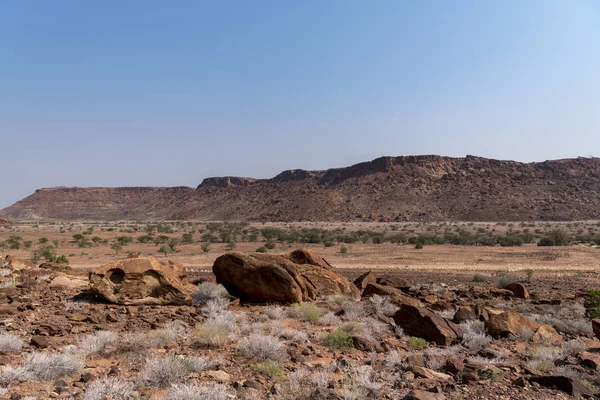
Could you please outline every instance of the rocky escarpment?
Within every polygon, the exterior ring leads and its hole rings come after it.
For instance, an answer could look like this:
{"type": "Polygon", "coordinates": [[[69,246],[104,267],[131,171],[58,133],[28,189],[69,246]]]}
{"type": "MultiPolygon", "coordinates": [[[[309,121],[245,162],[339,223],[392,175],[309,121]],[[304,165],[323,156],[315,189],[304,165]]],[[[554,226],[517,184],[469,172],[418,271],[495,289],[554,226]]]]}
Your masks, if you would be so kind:
{"type": "Polygon", "coordinates": [[[27,198],[0,212],[0,216],[16,220],[47,219],[76,219],[99,220],[132,219],[175,219],[275,221],[412,221],[453,220],[475,221],[564,220],[600,219],[600,158],[579,158],[530,163],[496,160],[471,156],[456,158],[429,155],[420,156],[383,157],[348,167],[321,171],[289,170],[269,179],[230,177],[207,178],[195,189],[185,187],[175,188],[57,188],[40,190],[27,198]]]}

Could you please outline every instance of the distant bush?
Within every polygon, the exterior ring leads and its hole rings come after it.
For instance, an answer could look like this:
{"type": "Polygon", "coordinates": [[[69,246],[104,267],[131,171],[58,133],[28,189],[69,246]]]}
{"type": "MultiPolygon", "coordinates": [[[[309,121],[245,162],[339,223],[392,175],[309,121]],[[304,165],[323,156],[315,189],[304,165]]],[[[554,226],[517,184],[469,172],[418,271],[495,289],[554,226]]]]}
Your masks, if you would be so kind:
{"type": "Polygon", "coordinates": [[[340,249],[340,253],[342,254],[346,254],[348,252],[348,248],[346,246],[342,246],[340,249]]]}
{"type": "Polygon", "coordinates": [[[513,283],[514,281],[513,279],[503,274],[497,277],[497,287],[502,289],[509,285],[513,283]]]}
{"type": "Polygon", "coordinates": [[[415,245],[415,249],[423,249],[424,247],[423,243],[419,241],[417,241],[415,245]]]}
{"type": "Polygon", "coordinates": [[[184,233],[181,238],[181,243],[184,244],[189,244],[193,243],[193,234],[189,233],[184,233]]]}
{"type": "Polygon", "coordinates": [[[555,229],[547,234],[547,235],[538,242],[538,246],[566,246],[571,243],[571,239],[568,233],[561,229],[555,229]]]}
{"type": "Polygon", "coordinates": [[[265,246],[262,246],[258,247],[255,251],[259,253],[267,253],[268,251],[268,250],[265,246]]]}
{"type": "Polygon", "coordinates": [[[488,279],[487,278],[485,275],[481,274],[475,274],[473,280],[475,282],[480,282],[478,283],[484,282],[488,279]]]}
{"type": "Polygon", "coordinates": [[[56,257],[55,262],[59,264],[66,264],[66,265],[70,264],[69,260],[68,260],[67,256],[63,255],[60,255],[56,257]]]}

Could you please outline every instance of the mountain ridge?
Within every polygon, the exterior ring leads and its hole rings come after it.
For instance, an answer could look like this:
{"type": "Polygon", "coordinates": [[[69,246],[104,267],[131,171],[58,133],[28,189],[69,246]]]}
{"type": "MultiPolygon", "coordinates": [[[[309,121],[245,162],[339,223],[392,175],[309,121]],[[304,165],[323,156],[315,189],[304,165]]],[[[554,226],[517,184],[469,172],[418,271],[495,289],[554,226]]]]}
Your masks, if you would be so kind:
{"type": "Polygon", "coordinates": [[[59,187],[38,189],[30,196],[0,211],[0,217],[12,220],[165,220],[169,219],[200,220],[295,221],[491,221],[600,219],[600,159],[582,157],[526,163],[507,160],[496,160],[473,156],[449,157],[434,155],[382,157],[346,167],[316,170],[290,169],[266,179],[231,176],[205,178],[197,187],[144,187],[96,188],[59,187]]]}

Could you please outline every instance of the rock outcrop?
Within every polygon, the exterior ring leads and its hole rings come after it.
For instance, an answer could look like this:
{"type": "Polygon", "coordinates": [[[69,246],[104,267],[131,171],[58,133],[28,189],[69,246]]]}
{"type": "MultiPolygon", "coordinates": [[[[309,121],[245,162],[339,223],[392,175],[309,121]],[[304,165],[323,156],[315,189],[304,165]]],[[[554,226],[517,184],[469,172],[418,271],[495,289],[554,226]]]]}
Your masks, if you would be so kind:
{"type": "Polygon", "coordinates": [[[519,335],[524,330],[530,330],[534,333],[541,326],[520,314],[512,311],[506,311],[490,317],[490,318],[486,323],[488,333],[494,337],[506,337],[512,335],[519,335]]]}
{"type": "Polygon", "coordinates": [[[408,304],[416,307],[420,304],[418,300],[408,296],[398,289],[394,287],[381,285],[379,284],[370,283],[366,285],[361,297],[367,298],[375,295],[384,296],[388,296],[392,302],[399,306],[403,304],[408,304]]]}
{"type": "Polygon", "coordinates": [[[35,269],[38,267],[35,264],[27,260],[20,259],[7,255],[4,261],[5,263],[5,268],[16,271],[35,269]]]}
{"type": "Polygon", "coordinates": [[[600,220],[600,158],[579,158],[530,163],[489,159],[472,156],[461,158],[424,155],[416,156],[383,157],[346,167],[317,171],[287,170],[270,179],[256,179],[227,176],[206,179],[195,189],[188,187],[161,188],[149,187],[115,188],[52,188],[40,189],[30,196],[1,211],[0,217],[16,221],[46,219],[75,220],[151,220],[172,219],[259,221],[457,221],[600,220]]]}
{"type": "Polygon", "coordinates": [[[286,255],[276,255],[260,253],[246,253],[236,252],[228,253],[217,258],[213,266],[213,272],[216,277],[216,281],[224,286],[232,296],[236,297],[245,302],[258,303],[280,302],[291,303],[316,300],[317,295],[325,296],[330,295],[344,295],[354,298],[359,298],[359,293],[355,286],[344,277],[339,274],[323,259],[317,255],[307,250],[298,250],[286,255]]]}
{"type": "Polygon", "coordinates": [[[169,304],[186,305],[191,304],[190,294],[194,286],[184,284],[177,276],[177,269],[167,264],[161,263],[151,257],[146,258],[130,258],[110,263],[90,272],[89,276],[90,288],[94,293],[110,302],[125,305],[165,305],[169,304]]]}
{"type": "Polygon", "coordinates": [[[377,283],[377,279],[375,275],[370,271],[369,271],[365,273],[356,278],[353,282],[356,287],[361,291],[365,291],[364,290],[368,284],[375,284],[377,283]]]}
{"type": "Polygon", "coordinates": [[[523,284],[515,282],[508,285],[503,289],[505,289],[509,290],[513,293],[514,297],[522,299],[529,299],[529,293],[527,289],[523,284]]]}
{"type": "Polygon", "coordinates": [[[441,346],[448,346],[462,339],[463,333],[460,327],[452,322],[445,319],[432,311],[425,308],[421,308],[406,304],[402,304],[400,308],[393,316],[395,323],[403,328],[404,332],[412,336],[420,337],[428,341],[432,341],[441,346]]]}

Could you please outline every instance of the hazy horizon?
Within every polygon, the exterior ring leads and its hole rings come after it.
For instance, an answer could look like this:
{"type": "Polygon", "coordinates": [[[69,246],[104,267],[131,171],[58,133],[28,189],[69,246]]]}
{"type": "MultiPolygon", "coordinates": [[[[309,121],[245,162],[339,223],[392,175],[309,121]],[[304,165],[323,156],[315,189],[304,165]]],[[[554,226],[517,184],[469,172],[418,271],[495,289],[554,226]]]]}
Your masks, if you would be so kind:
{"type": "Polygon", "coordinates": [[[347,166],[385,156],[434,154],[453,157],[476,156],[525,162],[596,156],[600,147],[598,97],[600,90],[600,4],[593,1],[412,2],[314,1],[280,3],[271,1],[213,3],[191,1],[153,5],[142,1],[86,3],[71,0],[54,3],[39,1],[8,1],[0,4],[0,48],[4,56],[0,68],[0,136],[4,160],[3,189],[0,193],[0,210],[44,187],[196,186],[205,178],[215,176],[243,176],[266,179],[288,169],[317,170],[347,166]]]}

